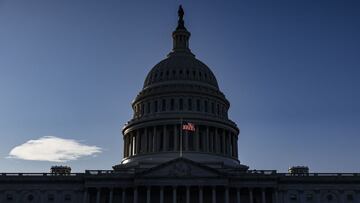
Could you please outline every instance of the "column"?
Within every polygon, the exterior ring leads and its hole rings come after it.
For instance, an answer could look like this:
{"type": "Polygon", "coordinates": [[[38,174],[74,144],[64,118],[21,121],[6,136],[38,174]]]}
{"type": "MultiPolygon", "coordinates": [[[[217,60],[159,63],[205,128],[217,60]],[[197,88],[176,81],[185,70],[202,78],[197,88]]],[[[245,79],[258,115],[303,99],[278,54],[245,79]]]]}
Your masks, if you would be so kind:
{"type": "Polygon", "coordinates": [[[129,152],[128,147],[128,135],[127,133],[124,137],[124,157],[128,157],[128,150],[129,152]]]}
{"type": "Polygon", "coordinates": [[[86,187],[84,190],[83,203],[87,203],[88,199],[88,190],[86,187]]]}
{"type": "Polygon", "coordinates": [[[122,199],[121,203],[125,203],[126,199],[126,188],[122,188],[122,199]]]}
{"type": "Polygon", "coordinates": [[[175,124],[174,127],[174,151],[178,151],[179,149],[178,142],[179,136],[178,138],[179,134],[177,128],[177,124],[175,124]]]}
{"type": "Polygon", "coordinates": [[[276,189],[274,189],[274,196],[275,200],[274,201],[275,203],[279,203],[278,190],[276,189]]]}
{"type": "Polygon", "coordinates": [[[188,186],[186,186],[186,203],[190,203],[190,187],[188,186]]]}
{"type": "Polygon", "coordinates": [[[316,192],[316,201],[317,203],[321,203],[321,195],[319,190],[317,191],[316,192]]]}
{"type": "Polygon", "coordinates": [[[133,203],[137,203],[138,201],[138,191],[136,186],[135,185],[133,192],[133,203]]]}
{"type": "Polygon", "coordinates": [[[222,141],[223,147],[222,145],[223,151],[223,152],[221,153],[226,154],[227,147],[225,141],[226,143],[225,135],[226,137],[225,130],[224,128],[222,131],[222,141]]]}
{"type": "Polygon", "coordinates": [[[160,203],[164,203],[164,189],[162,185],[160,188],[160,203]]]}
{"type": "Polygon", "coordinates": [[[110,188],[109,195],[109,203],[113,203],[113,188],[110,188]]]}
{"type": "Polygon", "coordinates": [[[149,186],[148,185],[147,190],[146,202],[149,203],[151,202],[151,186],[149,186]]]}
{"type": "Polygon", "coordinates": [[[140,133],[140,129],[135,130],[137,131],[136,133],[135,144],[136,148],[135,146],[135,154],[139,154],[140,152],[141,144],[140,133]]]}
{"type": "Polygon", "coordinates": [[[204,148],[205,150],[203,151],[209,152],[210,150],[209,151],[210,145],[210,141],[209,141],[210,139],[209,128],[207,125],[206,129],[204,143],[204,148]]]}
{"type": "Polygon", "coordinates": [[[190,136],[188,132],[189,131],[183,131],[183,133],[182,140],[183,138],[184,151],[189,151],[189,147],[188,143],[190,136]]]}
{"type": "Polygon", "coordinates": [[[253,193],[252,188],[249,188],[249,199],[250,203],[253,203],[253,193]]]}
{"type": "Polygon", "coordinates": [[[153,152],[157,152],[158,150],[158,145],[157,140],[158,142],[157,136],[158,138],[157,134],[156,127],[155,125],[153,128],[153,142],[152,140],[153,144],[153,152]]]}
{"type": "Polygon", "coordinates": [[[173,203],[177,203],[177,188],[175,187],[173,187],[173,203]]]}
{"type": "Polygon", "coordinates": [[[305,201],[304,191],[299,190],[298,193],[299,197],[299,201],[300,203],[304,203],[305,201]]]}
{"type": "Polygon", "coordinates": [[[133,140],[132,136],[133,138],[133,133],[131,132],[129,136],[129,150],[128,148],[129,152],[128,150],[128,156],[132,156],[133,154],[132,155],[133,149],[133,145],[132,138],[133,140]]]}
{"type": "Polygon", "coordinates": [[[229,203],[229,188],[227,187],[225,187],[225,203],[229,203]]]}
{"type": "Polygon", "coordinates": [[[101,188],[97,188],[96,202],[96,203],[100,203],[100,202],[101,188]]]}
{"type": "Polygon", "coordinates": [[[131,150],[131,140],[132,132],[130,132],[129,134],[128,132],[127,139],[127,156],[131,156],[131,152],[130,154],[131,150]]]}
{"type": "MultiPolygon", "coordinates": [[[[151,133],[147,132],[148,139],[148,143],[149,147],[148,148],[148,152],[153,152],[153,132],[151,133]]],[[[150,129],[152,128],[148,128],[148,131],[152,130],[150,129]]]]}
{"type": "Polygon", "coordinates": [[[208,139],[208,144],[207,142],[208,148],[208,152],[213,152],[213,139],[212,141],[213,137],[211,132],[210,134],[210,130],[208,126],[206,128],[206,132],[208,139]]]}
{"type": "Polygon", "coordinates": [[[224,132],[225,142],[225,149],[224,147],[225,151],[225,154],[228,155],[230,154],[230,149],[233,147],[230,147],[231,143],[230,140],[229,133],[227,130],[224,132]]]}
{"type": "Polygon", "coordinates": [[[219,132],[218,133],[218,128],[215,128],[214,134],[215,138],[215,144],[214,142],[216,151],[215,153],[220,153],[220,141],[219,143],[220,139],[219,132]]]}
{"type": "Polygon", "coordinates": [[[144,135],[143,133],[144,137],[142,139],[143,143],[144,143],[142,148],[145,153],[149,151],[148,147],[149,148],[148,144],[149,146],[149,141],[147,140],[149,140],[147,132],[147,127],[145,127],[144,130],[144,135]]]}
{"type": "Polygon", "coordinates": [[[239,149],[237,143],[238,139],[238,135],[234,134],[235,140],[235,155],[237,159],[239,156],[239,149]]]}
{"type": "Polygon", "coordinates": [[[163,151],[168,151],[168,138],[167,131],[167,127],[165,124],[163,127],[163,151]]]}
{"type": "Polygon", "coordinates": [[[242,202],[241,201],[240,190],[240,188],[237,188],[236,190],[237,202],[238,203],[242,202]]]}
{"type": "Polygon", "coordinates": [[[201,186],[199,186],[199,203],[203,203],[203,187],[201,186]]]}
{"type": "Polygon", "coordinates": [[[266,203],[265,189],[263,187],[261,191],[262,193],[262,203],[266,203]]]}
{"type": "Polygon", "coordinates": [[[345,191],[343,190],[341,190],[339,191],[340,195],[340,203],[345,203],[346,201],[345,195],[345,191]]]}
{"type": "Polygon", "coordinates": [[[196,126],[195,129],[195,151],[199,151],[200,145],[200,132],[199,134],[200,128],[199,130],[200,126],[196,126]]]}
{"type": "Polygon", "coordinates": [[[235,144],[232,132],[229,132],[229,143],[231,147],[230,154],[233,158],[235,155],[235,147],[234,142],[235,144]]]}
{"type": "Polygon", "coordinates": [[[212,203],[216,203],[216,186],[213,186],[212,189],[212,203]]]}

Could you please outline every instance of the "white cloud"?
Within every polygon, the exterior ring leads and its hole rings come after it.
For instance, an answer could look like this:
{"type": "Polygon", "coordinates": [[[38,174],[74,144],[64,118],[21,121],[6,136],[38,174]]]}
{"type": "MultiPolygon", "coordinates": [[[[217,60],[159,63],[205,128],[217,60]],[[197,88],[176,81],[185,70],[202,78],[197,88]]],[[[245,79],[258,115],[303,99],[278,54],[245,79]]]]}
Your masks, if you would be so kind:
{"type": "Polygon", "coordinates": [[[27,160],[45,161],[56,162],[64,162],[72,160],[76,160],[80,158],[80,157],[92,155],[99,153],[102,151],[100,147],[94,146],[90,146],[82,144],[78,141],[70,139],[65,139],[52,136],[47,136],[34,140],[30,140],[25,143],[15,147],[10,151],[8,158],[13,158],[27,160]]]}

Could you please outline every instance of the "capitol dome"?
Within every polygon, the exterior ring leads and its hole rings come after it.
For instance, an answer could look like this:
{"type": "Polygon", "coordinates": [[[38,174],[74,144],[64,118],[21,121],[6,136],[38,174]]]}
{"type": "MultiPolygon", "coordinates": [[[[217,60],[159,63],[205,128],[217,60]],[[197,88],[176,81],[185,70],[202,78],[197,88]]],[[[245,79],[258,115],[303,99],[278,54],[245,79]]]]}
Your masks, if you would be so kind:
{"type": "Polygon", "coordinates": [[[197,59],[191,54],[178,53],[175,51],[166,58],[153,67],[146,77],[144,84],[144,88],[150,86],[159,84],[168,83],[181,82],[179,83],[187,82],[191,82],[204,83],[218,89],[218,84],[216,78],[212,72],[204,63],[197,59]]]}
{"type": "Polygon", "coordinates": [[[238,159],[238,141],[239,129],[235,123],[228,118],[229,102],[219,88],[218,83],[213,73],[207,65],[195,58],[189,47],[190,34],[185,27],[183,19],[183,11],[180,6],[178,25],[172,34],[173,42],[173,48],[166,58],[152,68],[145,79],[143,87],[132,103],[134,113],[132,118],[126,123],[122,131],[124,142],[124,157],[120,165],[114,166],[114,169],[126,167],[148,168],[181,157],[185,158],[214,167],[237,167],[246,170],[246,166],[241,165],[238,159]],[[184,123],[191,125],[191,131],[184,129],[184,123]]]}

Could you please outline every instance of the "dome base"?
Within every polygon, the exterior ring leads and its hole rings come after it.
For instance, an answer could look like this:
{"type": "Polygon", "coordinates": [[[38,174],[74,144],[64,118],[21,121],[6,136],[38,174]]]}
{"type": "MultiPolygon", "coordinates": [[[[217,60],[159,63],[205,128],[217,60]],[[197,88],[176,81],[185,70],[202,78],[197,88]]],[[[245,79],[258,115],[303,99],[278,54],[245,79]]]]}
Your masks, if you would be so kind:
{"type": "MultiPolygon", "coordinates": [[[[120,168],[151,168],[161,164],[180,157],[180,152],[162,152],[160,153],[152,153],[141,155],[137,155],[127,158],[123,159],[119,165],[113,167],[114,169],[119,167],[120,168]]],[[[230,158],[225,156],[207,153],[195,152],[183,152],[182,157],[205,165],[209,167],[216,168],[241,168],[246,171],[248,167],[244,165],[241,165],[239,160],[235,158],[230,158]]]]}

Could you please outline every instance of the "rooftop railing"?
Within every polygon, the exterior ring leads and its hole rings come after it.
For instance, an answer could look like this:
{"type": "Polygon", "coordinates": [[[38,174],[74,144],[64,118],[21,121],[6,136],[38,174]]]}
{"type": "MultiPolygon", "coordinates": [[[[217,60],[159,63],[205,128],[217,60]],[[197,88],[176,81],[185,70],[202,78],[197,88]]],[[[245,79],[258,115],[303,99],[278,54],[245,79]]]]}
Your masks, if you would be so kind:
{"type": "MultiPolygon", "coordinates": [[[[73,177],[82,176],[100,176],[113,175],[130,174],[134,172],[132,171],[124,171],[102,170],[86,170],[85,173],[73,173],[65,174],[43,173],[0,173],[0,177],[45,177],[43,176],[49,177],[60,176],[65,177],[69,176],[73,177]]],[[[311,177],[360,177],[360,173],[304,173],[300,174],[284,173],[277,173],[276,170],[250,170],[244,173],[239,173],[237,174],[250,175],[262,175],[266,176],[289,177],[304,177],[302,176],[311,177]]]]}
{"type": "Polygon", "coordinates": [[[72,173],[62,174],[46,173],[0,173],[0,177],[19,177],[17,176],[26,177],[33,177],[50,176],[82,176],[85,174],[83,173],[72,173]]]}

